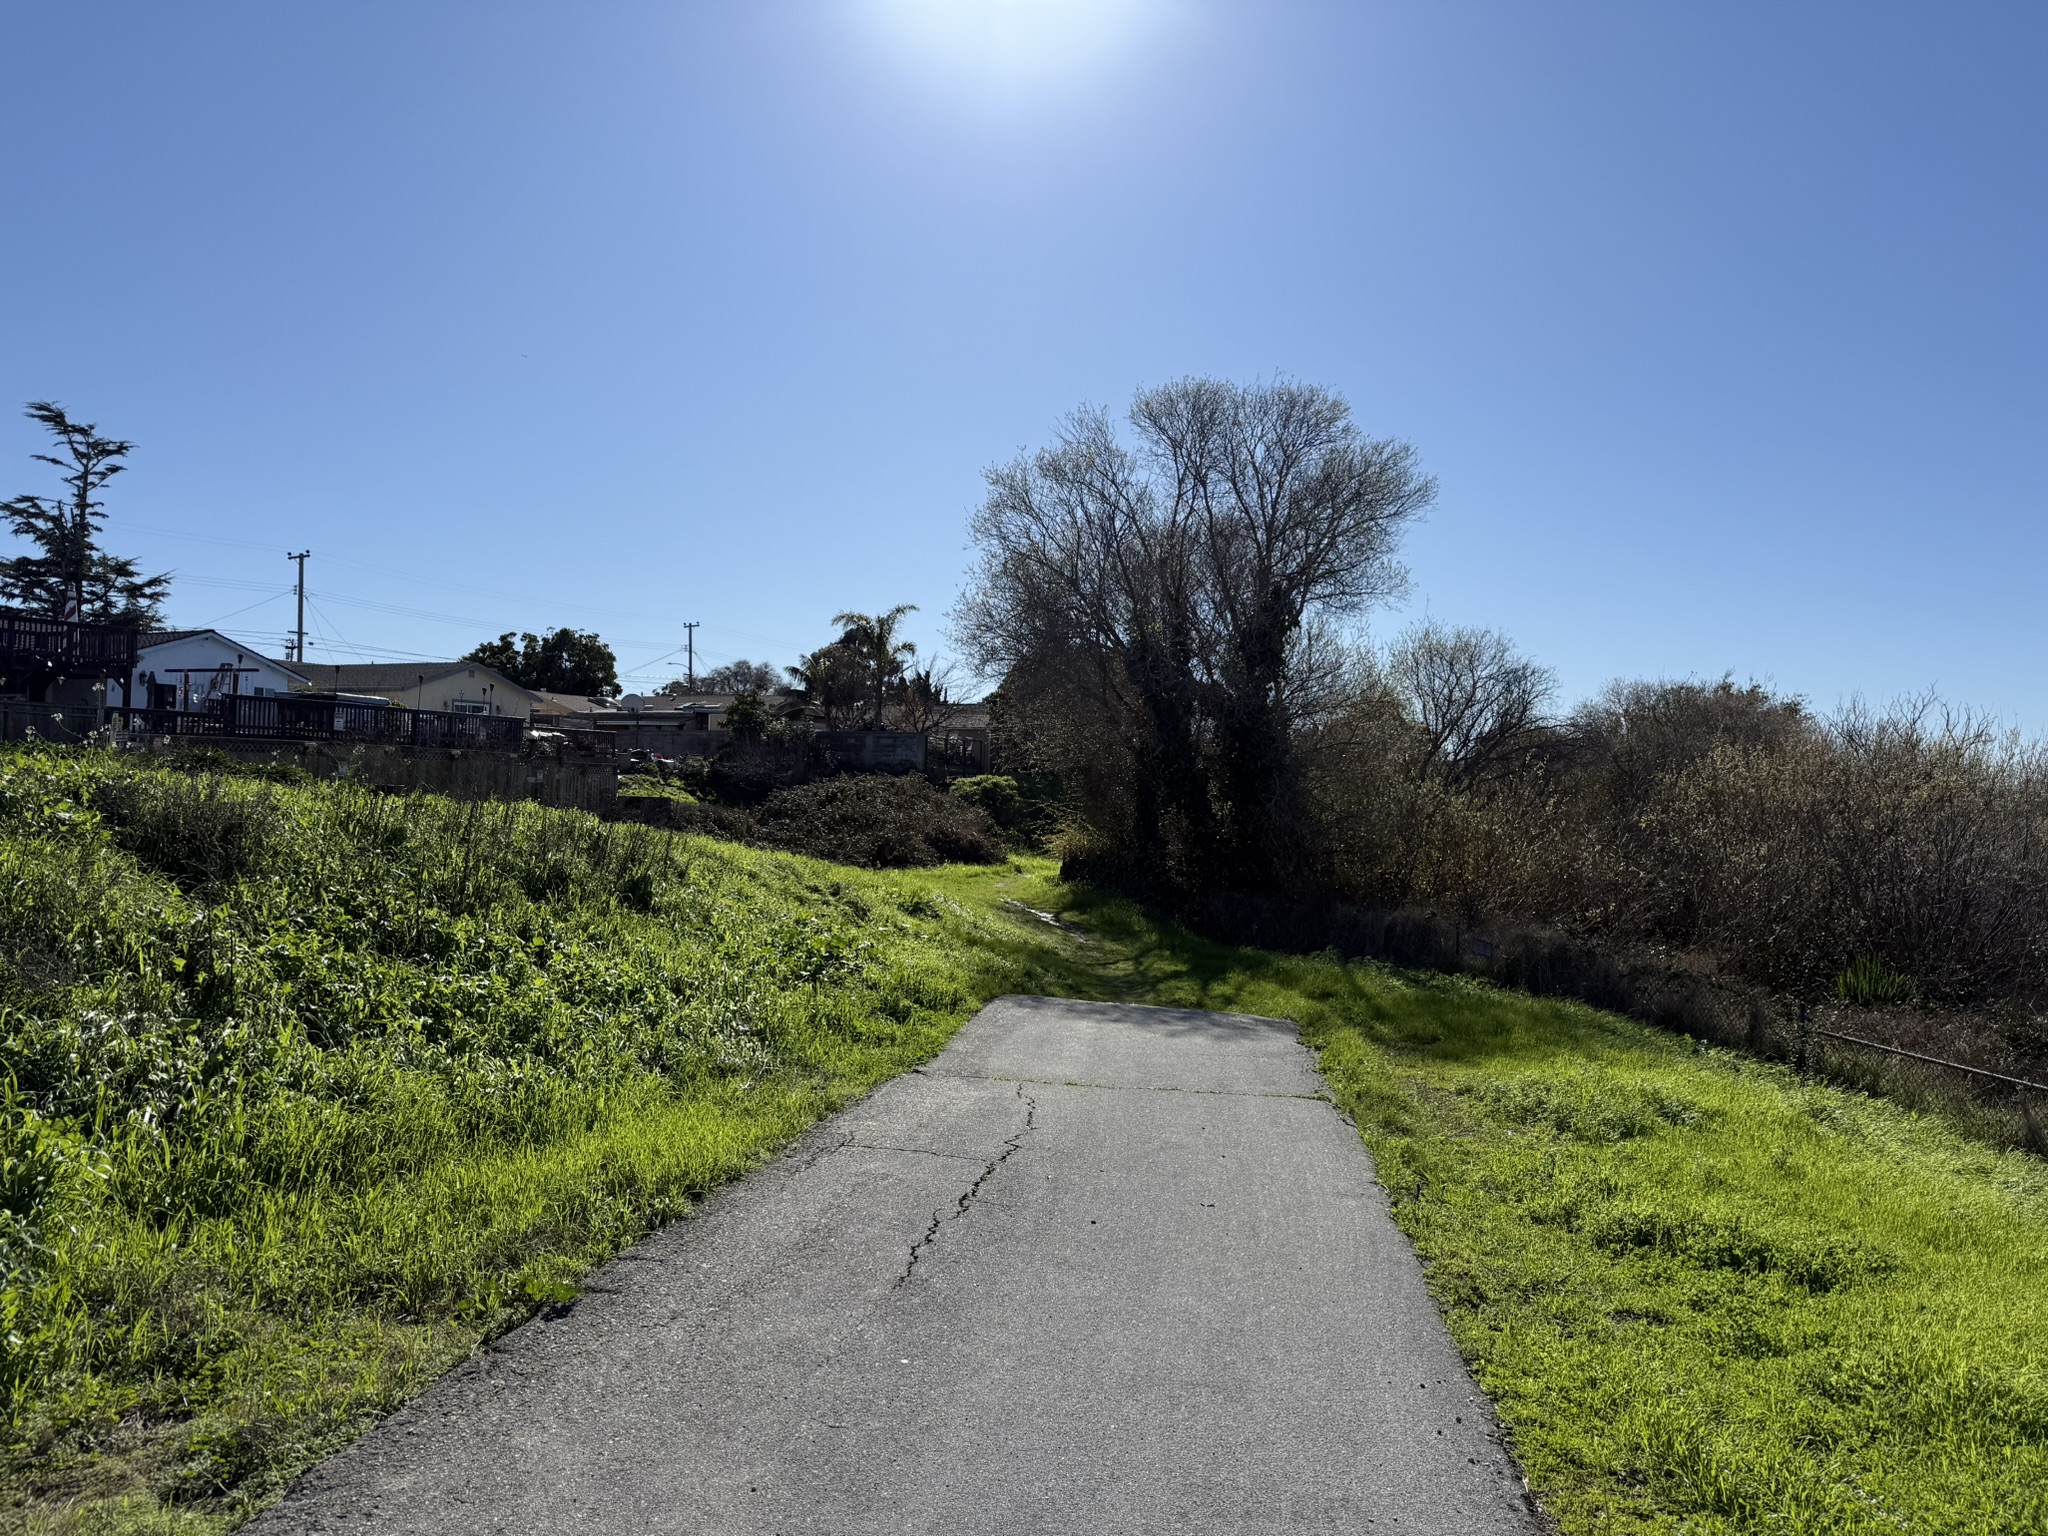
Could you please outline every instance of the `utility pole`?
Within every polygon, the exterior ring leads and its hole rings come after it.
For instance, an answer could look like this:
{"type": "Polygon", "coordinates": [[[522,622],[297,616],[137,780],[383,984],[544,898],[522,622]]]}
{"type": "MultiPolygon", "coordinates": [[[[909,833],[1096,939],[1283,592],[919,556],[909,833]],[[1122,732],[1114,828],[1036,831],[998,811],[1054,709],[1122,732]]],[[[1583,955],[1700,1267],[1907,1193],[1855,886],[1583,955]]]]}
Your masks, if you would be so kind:
{"type": "Polygon", "coordinates": [[[292,661],[303,666],[305,658],[305,562],[310,555],[310,550],[299,552],[288,552],[287,559],[297,563],[296,595],[297,599],[297,618],[292,661]]]}
{"type": "Polygon", "coordinates": [[[686,631],[687,662],[686,671],[686,686],[694,693],[696,686],[694,671],[694,630],[700,626],[698,621],[690,621],[683,624],[686,631]]]}

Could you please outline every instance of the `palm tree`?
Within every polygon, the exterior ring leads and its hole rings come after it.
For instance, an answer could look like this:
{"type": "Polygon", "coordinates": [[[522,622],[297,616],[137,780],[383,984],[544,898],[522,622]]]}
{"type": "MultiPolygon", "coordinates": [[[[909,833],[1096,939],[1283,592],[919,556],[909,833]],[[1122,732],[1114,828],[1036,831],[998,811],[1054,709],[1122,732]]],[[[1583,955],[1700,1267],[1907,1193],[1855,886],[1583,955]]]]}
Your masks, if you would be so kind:
{"type": "Polygon", "coordinates": [[[869,692],[866,663],[853,647],[838,640],[805,656],[786,670],[796,686],[796,695],[807,709],[814,710],[825,730],[859,729],[869,692]]]}
{"type": "Polygon", "coordinates": [[[877,616],[845,611],[831,620],[844,631],[838,644],[859,658],[866,673],[868,686],[866,730],[881,730],[887,704],[901,686],[909,661],[917,655],[914,643],[896,638],[903,616],[916,611],[916,605],[902,603],[877,616]]]}

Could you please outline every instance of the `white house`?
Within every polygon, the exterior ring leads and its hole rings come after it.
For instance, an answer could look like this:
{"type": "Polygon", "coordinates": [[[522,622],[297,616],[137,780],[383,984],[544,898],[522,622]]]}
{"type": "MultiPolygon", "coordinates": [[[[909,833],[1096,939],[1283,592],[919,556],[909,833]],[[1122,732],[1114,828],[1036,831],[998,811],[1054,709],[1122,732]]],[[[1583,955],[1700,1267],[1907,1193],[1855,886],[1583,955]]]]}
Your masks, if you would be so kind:
{"type": "Polygon", "coordinates": [[[301,668],[265,656],[249,645],[211,629],[150,631],[142,634],[128,701],[137,706],[191,710],[202,710],[210,699],[229,694],[263,696],[282,695],[309,687],[311,682],[301,668]]]}

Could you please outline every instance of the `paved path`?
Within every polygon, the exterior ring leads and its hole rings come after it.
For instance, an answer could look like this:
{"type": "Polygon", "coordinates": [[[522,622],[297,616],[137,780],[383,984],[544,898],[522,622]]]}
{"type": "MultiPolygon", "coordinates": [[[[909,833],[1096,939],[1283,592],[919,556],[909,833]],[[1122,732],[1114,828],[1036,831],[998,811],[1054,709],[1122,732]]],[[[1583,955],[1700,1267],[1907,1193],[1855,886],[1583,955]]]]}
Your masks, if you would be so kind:
{"type": "Polygon", "coordinates": [[[1357,1134],[1331,1106],[1292,1025],[1250,1017],[1018,998],[991,1004],[934,1061],[817,1128],[787,1154],[595,1274],[578,1304],[516,1331],[311,1475],[249,1532],[692,1533],[862,1536],[866,1533],[1451,1533],[1535,1532],[1517,1477],[1426,1293],[1414,1254],[1392,1223],[1357,1134]]]}

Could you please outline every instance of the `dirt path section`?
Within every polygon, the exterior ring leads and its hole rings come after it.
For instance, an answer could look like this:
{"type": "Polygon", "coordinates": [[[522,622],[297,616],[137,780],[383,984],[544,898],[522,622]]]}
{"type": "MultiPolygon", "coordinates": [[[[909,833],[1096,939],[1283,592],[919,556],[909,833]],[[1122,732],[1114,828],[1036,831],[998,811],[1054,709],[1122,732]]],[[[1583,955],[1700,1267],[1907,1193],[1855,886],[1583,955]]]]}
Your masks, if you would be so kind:
{"type": "Polygon", "coordinates": [[[717,1533],[721,1536],[1032,1533],[1511,1533],[1539,1531],[1493,1422],[1447,1336],[1355,1132],[1332,1107],[1291,1024],[1252,1017],[1014,997],[989,1005],[937,1059],[814,1130],[787,1154],[598,1272],[575,1305],[517,1330],[317,1471],[247,1530],[259,1536],[299,1533],[717,1533]]]}

